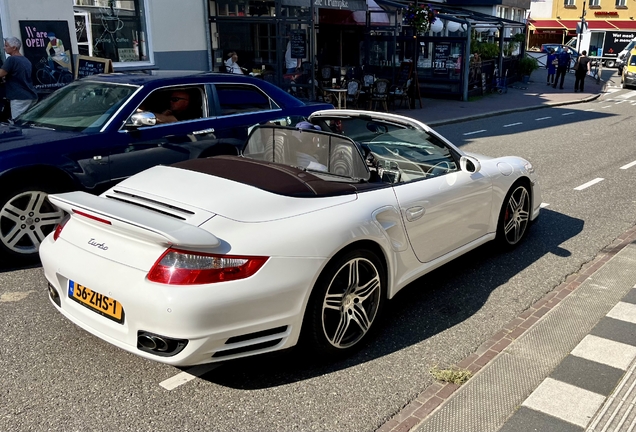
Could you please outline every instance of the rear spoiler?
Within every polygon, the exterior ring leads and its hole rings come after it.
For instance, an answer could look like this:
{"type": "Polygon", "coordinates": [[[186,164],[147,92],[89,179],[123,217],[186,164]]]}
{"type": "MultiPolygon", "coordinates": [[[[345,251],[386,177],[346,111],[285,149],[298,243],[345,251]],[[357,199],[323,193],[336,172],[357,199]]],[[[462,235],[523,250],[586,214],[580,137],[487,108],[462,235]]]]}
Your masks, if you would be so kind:
{"type": "Polygon", "coordinates": [[[49,195],[49,199],[54,205],[72,215],[74,211],[81,211],[93,216],[104,219],[110,222],[114,228],[132,233],[138,237],[145,238],[163,244],[167,244],[189,248],[212,248],[217,247],[222,243],[216,236],[198,227],[165,215],[118,201],[92,195],[85,192],[71,192],[61,194],[49,195]]]}

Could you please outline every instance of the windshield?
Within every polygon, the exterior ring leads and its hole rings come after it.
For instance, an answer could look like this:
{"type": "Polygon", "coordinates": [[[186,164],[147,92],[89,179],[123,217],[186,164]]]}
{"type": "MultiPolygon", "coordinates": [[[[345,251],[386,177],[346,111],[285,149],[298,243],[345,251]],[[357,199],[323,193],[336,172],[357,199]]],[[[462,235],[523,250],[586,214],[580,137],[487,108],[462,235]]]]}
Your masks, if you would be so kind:
{"type": "Polygon", "coordinates": [[[138,86],[86,81],[78,81],[60,89],[36,105],[30,110],[21,115],[16,124],[45,127],[58,130],[77,131],[83,131],[87,129],[101,128],[125,101],[137,90],[138,86]]]}
{"type": "Polygon", "coordinates": [[[365,150],[367,163],[383,182],[400,183],[438,176],[458,170],[459,155],[434,133],[382,119],[365,116],[357,117],[320,117],[312,120],[323,127],[351,138],[355,141],[365,150]]]}

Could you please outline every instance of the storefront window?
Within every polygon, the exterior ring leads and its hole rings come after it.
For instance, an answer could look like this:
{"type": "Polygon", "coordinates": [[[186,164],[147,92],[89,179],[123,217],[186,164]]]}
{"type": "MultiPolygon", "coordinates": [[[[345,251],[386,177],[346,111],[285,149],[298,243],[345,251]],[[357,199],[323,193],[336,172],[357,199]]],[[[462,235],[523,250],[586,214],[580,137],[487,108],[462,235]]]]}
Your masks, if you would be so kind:
{"type": "Polygon", "coordinates": [[[147,39],[146,12],[146,0],[74,0],[75,21],[79,48],[81,54],[111,59],[115,63],[121,63],[120,66],[136,66],[131,63],[151,62],[147,39]]]}

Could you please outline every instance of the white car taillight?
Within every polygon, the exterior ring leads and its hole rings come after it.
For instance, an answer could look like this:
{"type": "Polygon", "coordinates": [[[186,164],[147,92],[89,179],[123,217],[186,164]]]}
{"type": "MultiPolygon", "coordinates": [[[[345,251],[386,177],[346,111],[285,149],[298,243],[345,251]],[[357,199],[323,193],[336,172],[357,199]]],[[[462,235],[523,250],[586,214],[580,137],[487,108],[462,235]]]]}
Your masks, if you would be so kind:
{"type": "Polygon", "coordinates": [[[203,253],[169,248],[156,262],[148,274],[148,280],[154,282],[173,285],[184,285],[205,284],[242,279],[252,276],[264,265],[269,257],[241,256],[233,256],[203,253]]]}
{"type": "Polygon", "coordinates": [[[56,226],[53,235],[53,240],[56,241],[59,237],[64,227],[69,220],[70,219],[70,215],[66,215],[56,226]]]}

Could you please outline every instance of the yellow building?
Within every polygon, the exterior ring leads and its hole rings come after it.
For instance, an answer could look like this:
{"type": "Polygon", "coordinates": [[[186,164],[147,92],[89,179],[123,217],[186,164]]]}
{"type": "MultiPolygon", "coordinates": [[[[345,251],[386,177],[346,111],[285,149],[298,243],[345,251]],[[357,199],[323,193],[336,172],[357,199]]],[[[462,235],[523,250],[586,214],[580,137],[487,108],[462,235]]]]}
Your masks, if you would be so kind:
{"type": "Polygon", "coordinates": [[[625,0],[592,0],[588,2],[583,0],[557,0],[541,2],[533,0],[528,21],[528,49],[535,49],[546,43],[558,43],[565,44],[571,39],[577,37],[577,26],[580,26],[583,12],[585,11],[586,32],[597,33],[596,37],[592,33],[592,42],[590,42],[590,52],[593,47],[605,45],[603,56],[609,51],[616,51],[611,47],[615,44],[621,45],[624,40],[636,37],[636,2],[625,0]]]}

